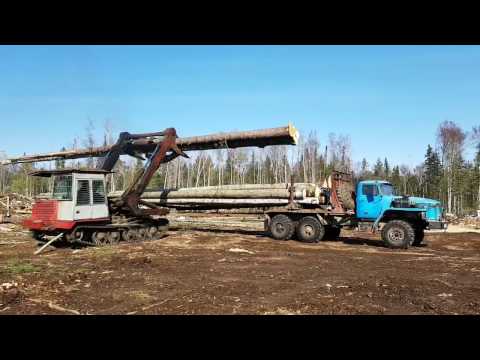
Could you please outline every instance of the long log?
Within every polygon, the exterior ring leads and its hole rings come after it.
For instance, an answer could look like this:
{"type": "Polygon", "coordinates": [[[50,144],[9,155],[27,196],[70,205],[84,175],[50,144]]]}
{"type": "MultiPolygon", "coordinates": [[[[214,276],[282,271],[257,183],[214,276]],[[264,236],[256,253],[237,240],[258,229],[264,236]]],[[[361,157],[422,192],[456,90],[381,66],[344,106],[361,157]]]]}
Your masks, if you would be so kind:
{"type": "MultiPolygon", "coordinates": [[[[218,133],[209,135],[181,138],[177,139],[177,145],[184,151],[203,150],[227,148],[254,147],[262,147],[274,145],[296,145],[299,135],[297,130],[290,123],[288,126],[266,129],[240,132],[218,133]]],[[[0,161],[0,165],[5,165],[58,160],[75,159],[93,157],[103,157],[109,152],[112,146],[99,147],[84,149],[23,156],[0,161]]],[[[151,139],[138,139],[132,141],[132,147],[139,152],[147,153],[151,152],[155,149],[156,145],[151,139]]]]}
{"type": "MultiPolygon", "coordinates": [[[[288,190],[291,184],[287,183],[278,183],[274,184],[249,184],[227,185],[211,186],[195,187],[172,189],[151,189],[147,192],[164,192],[164,194],[174,194],[172,195],[192,193],[192,195],[185,195],[185,197],[193,196],[194,197],[235,197],[248,197],[253,196],[254,198],[271,197],[269,192],[272,191],[272,194],[279,195],[281,198],[290,196],[288,190]],[[229,196],[230,192],[233,196],[229,196]],[[220,195],[224,193],[225,191],[225,195],[220,195]]],[[[318,198],[320,194],[320,189],[316,184],[310,183],[295,183],[295,187],[296,191],[302,191],[303,197],[314,197],[318,198]]]]}
{"type": "MultiPolygon", "coordinates": [[[[273,184],[244,184],[226,185],[204,186],[195,187],[181,188],[175,189],[178,191],[194,191],[217,190],[257,190],[280,189],[288,189],[291,184],[289,183],[275,183],[273,184]]],[[[305,189],[309,192],[314,192],[318,185],[311,183],[295,183],[295,187],[298,189],[305,189]]],[[[162,191],[163,189],[155,190],[157,189],[152,189],[152,191],[162,191]]]]}
{"type": "Polygon", "coordinates": [[[142,199],[142,200],[162,206],[184,208],[182,207],[194,208],[200,206],[206,208],[216,209],[217,208],[258,207],[288,205],[288,199],[250,199],[252,198],[244,199],[219,199],[193,198],[191,199],[142,199]]]}
{"type": "MultiPolygon", "coordinates": [[[[182,191],[172,190],[159,191],[159,192],[152,191],[146,192],[142,195],[142,199],[196,199],[200,198],[209,199],[242,199],[246,198],[253,199],[289,199],[289,191],[286,189],[266,189],[244,190],[234,190],[212,189],[208,190],[200,191],[191,190],[193,191],[186,190],[182,191]]],[[[296,190],[294,194],[294,199],[304,199],[306,196],[306,190],[296,190]]],[[[112,197],[120,197],[123,192],[116,192],[109,195],[112,197]]]]}
{"type": "MultiPolygon", "coordinates": [[[[207,210],[230,209],[240,209],[268,208],[288,205],[288,199],[250,199],[252,198],[244,199],[214,199],[198,198],[196,199],[144,199],[144,201],[152,203],[156,205],[179,210],[207,210]]],[[[297,203],[316,204],[316,199],[308,199],[304,200],[298,200],[297,203]]]]}

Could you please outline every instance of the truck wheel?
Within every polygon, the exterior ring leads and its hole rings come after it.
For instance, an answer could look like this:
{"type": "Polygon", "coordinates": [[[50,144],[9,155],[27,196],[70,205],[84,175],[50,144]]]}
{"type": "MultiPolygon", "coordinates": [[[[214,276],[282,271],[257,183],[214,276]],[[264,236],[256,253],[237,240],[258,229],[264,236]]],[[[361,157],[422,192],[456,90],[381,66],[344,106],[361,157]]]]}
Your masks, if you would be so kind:
{"type": "Polygon", "coordinates": [[[325,228],[316,218],[308,216],[303,218],[299,223],[297,227],[297,235],[299,240],[303,242],[310,243],[314,243],[318,242],[324,238],[325,232],[325,228]]]}
{"type": "Polygon", "coordinates": [[[383,240],[388,247],[393,248],[402,248],[406,249],[413,242],[415,237],[415,233],[413,228],[408,222],[401,220],[391,220],[383,227],[381,235],[383,240]]]}
{"type": "Polygon", "coordinates": [[[422,242],[424,239],[424,229],[415,229],[415,237],[412,244],[414,246],[420,246],[422,242]]]}
{"type": "Polygon", "coordinates": [[[326,226],[325,229],[325,234],[323,238],[323,240],[337,240],[341,232],[341,228],[337,227],[330,226],[326,226]]]}
{"type": "Polygon", "coordinates": [[[295,228],[293,221],[287,216],[282,214],[278,214],[280,215],[275,215],[272,219],[270,228],[270,232],[272,237],[277,240],[289,240],[292,236],[294,232],[295,228]]]}

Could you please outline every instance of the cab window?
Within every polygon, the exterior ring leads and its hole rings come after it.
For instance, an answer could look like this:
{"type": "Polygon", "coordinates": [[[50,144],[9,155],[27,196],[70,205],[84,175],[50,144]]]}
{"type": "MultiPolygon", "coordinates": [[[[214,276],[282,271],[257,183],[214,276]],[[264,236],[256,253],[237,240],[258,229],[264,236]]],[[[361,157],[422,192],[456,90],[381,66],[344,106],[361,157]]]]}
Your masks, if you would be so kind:
{"type": "Polygon", "coordinates": [[[77,205],[90,205],[90,191],[89,180],[78,180],[77,185],[77,205]]]}
{"type": "Polygon", "coordinates": [[[58,200],[71,201],[72,199],[72,175],[61,175],[54,178],[52,199],[58,200]]]}
{"type": "Polygon", "coordinates": [[[377,186],[374,184],[364,184],[363,187],[363,195],[370,197],[378,195],[378,193],[377,186]]]}
{"type": "Polygon", "coordinates": [[[102,180],[93,180],[92,182],[93,200],[93,204],[104,204],[106,200],[105,198],[105,194],[104,181],[102,180]]]}

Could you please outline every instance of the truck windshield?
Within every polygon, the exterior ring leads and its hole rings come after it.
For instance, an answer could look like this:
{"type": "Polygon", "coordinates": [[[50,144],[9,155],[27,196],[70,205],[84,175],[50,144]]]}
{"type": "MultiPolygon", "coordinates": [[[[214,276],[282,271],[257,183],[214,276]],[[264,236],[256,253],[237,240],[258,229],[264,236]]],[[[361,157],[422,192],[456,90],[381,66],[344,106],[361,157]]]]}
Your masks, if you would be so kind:
{"type": "Polygon", "coordinates": [[[381,191],[382,195],[395,195],[395,190],[393,186],[394,185],[388,184],[381,184],[381,191]]]}
{"type": "Polygon", "coordinates": [[[53,191],[52,198],[56,200],[61,200],[72,201],[72,175],[62,175],[54,177],[53,191]]]}

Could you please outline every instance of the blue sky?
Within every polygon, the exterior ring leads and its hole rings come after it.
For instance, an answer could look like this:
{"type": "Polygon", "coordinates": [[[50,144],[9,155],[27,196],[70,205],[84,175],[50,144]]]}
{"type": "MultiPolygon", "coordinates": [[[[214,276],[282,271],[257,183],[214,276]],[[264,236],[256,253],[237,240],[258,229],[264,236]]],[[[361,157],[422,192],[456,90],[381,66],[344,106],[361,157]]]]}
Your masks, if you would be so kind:
{"type": "Polygon", "coordinates": [[[423,160],[427,143],[434,143],[437,126],[442,120],[454,120],[467,131],[480,122],[480,46],[0,46],[0,149],[11,155],[56,151],[63,146],[71,146],[74,136],[82,137],[89,118],[100,131],[106,118],[111,120],[115,131],[147,132],[175,126],[180,136],[201,135],[220,131],[245,130],[281,126],[291,122],[304,133],[315,129],[324,147],[331,132],[351,136],[354,160],[359,161],[365,156],[372,164],[377,157],[387,157],[391,163],[415,165],[423,160]]]}

